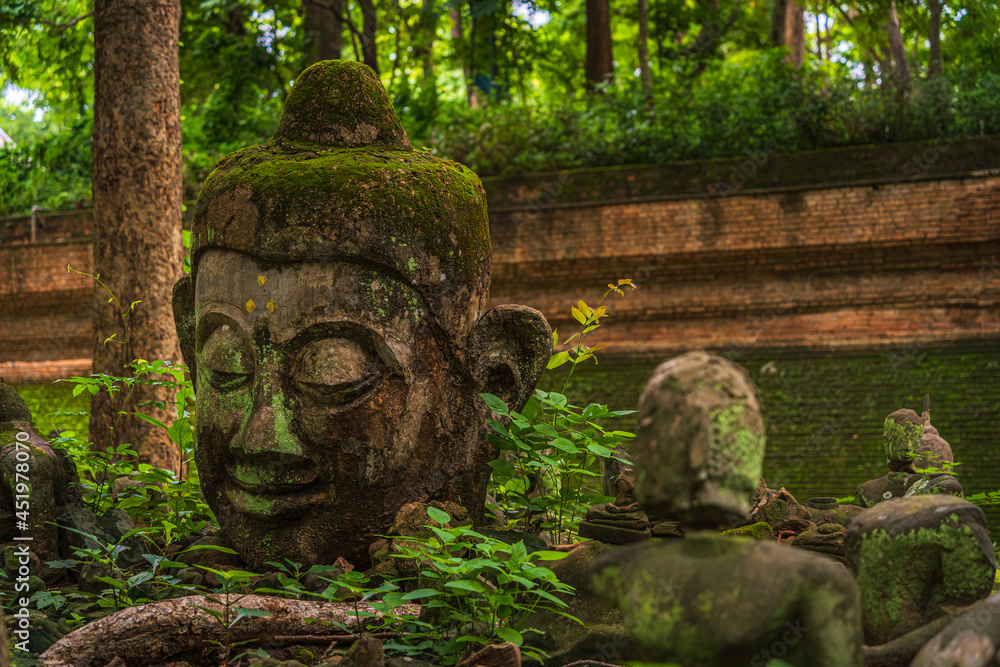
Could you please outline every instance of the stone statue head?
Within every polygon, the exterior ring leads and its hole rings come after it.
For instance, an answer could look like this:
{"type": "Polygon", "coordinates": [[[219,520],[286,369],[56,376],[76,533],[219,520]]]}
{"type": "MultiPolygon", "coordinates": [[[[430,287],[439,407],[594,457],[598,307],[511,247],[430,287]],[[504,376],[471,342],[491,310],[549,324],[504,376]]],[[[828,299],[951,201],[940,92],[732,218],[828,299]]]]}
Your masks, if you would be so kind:
{"type": "Polygon", "coordinates": [[[328,60],[308,68],[296,81],[275,134],[268,144],[241,150],[225,158],[202,186],[192,222],[192,272],[174,287],[174,309],[182,349],[196,386],[196,460],[206,500],[241,556],[250,564],[289,558],[301,563],[333,562],[339,555],[359,564],[368,560],[367,545],[389,530],[397,510],[408,502],[454,501],[481,520],[492,450],[484,440],[487,410],[478,393],[495,393],[514,407],[525,404],[550,354],[551,333],[541,313],[522,306],[502,306],[486,312],[491,254],[485,196],[480,180],[462,165],[413,150],[377,76],[363,64],[328,60]]]}
{"type": "Polygon", "coordinates": [[[637,434],[633,450],[637,500],[647,512],[675,518],[686,528],[716,528],[745,518],[760,478],[765,446],[764,425],[756,389],[745,370],[726,359],[696,350],[664,362],[653,372],[640,397],[637,434]]]}
{"type": "Polygon", "coordinates": [[[923,418],[911,409],[900,409],[887,416],[884,422],[883,445],[889,467],[893,472],[914,472],[914,462],[918,456],[925,427],[923,418]]]}

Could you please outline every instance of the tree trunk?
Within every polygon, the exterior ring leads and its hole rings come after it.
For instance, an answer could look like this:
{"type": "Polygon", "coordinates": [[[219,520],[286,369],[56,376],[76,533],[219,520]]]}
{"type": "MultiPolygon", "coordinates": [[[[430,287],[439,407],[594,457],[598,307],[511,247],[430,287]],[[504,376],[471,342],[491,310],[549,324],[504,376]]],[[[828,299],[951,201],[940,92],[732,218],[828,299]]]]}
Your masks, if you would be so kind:
{"type": "Polygon", "coordinates": [[[803,66],[805,45],[804,26],[804,11],[802,6],[797,4],[794,0],[776,0],[772,17],[771,36],[772,43],[776,46],[785,46],[789,52],[784,60],[795,67],[803,66]]]}
{"type": "Polygon", "coordinates": [[[638,0],[638,18],[639,24],[638,47],[638,54],[641,84],[644,90],[649,91],[653,89],[653,81],[649,63],[648,43],[649,35],[649,17],[648,0],[638,0]]]}
{"type": "MultiPolygon", "coordinates": [[[[455,46],[456,54],[458,51],[458,45],[462,43],[464,38],[463,33],[462,14],[461,7],[457,2],[450,6],[449,13],[452,23],[451,32],[452,42],[455,46]]],[[[457,59],[463,61],[462,68],[465,86],[467,103],[471,103],[472,97],[472,75],[470,70],[468,61],[458,57],[457,59]]]]}
{"type": "Polygon", "coordinates": [[[930,78],[943,75],[943,64],[940,39],[941,23],[941,16],[944,3],[939,0],[928,0],[929,18],[928,36],[930,47],[928,74],[930,78]]]}
{"type": "Polygon", "coordinates": [[[904,91],[908,86],[910,76],[907,56],[901,34],[901,30],[895,1],[893,0],[890,5],[889,19],[886,26],[889,38],[890,53],[893,61],[893,70],[897,85],[900,91],[904,91]]]}
{"type": "MultiPolygon", "coordinates": [[[[178,44],[179,38],[180,0],[96,0],[94,15],[94,69],[95,87],[93,149],[94,270],[127,310],[133,302],[142,300],[129,314],[127,338],[119,311],[108,303],[108,293],[95,284],[94,353],[93,372],[125,376],[125,364],[135,359],[180,361],[180,353],[174,327],[171,302],[172,288],[182,271],[181,218],[182,190],[178,44]]],[[[177,471],[180,457],[165,431],[133,417],[118,418],[122,396],[98,393],[91,402],[90,438],[101,449],[116,443],[133,442],[142,462],[177,471]]],[[[123,407],[131,412],[138,403],[172,400],[169,390],[138,386],[123,407]]],[[[165,422],[171,418],[164,411],[146,406],[142,410],[165,422]]]]}
{"type": "Polygon", "coordinates": [[[795,67],[801,67],[804,62],[805,41],[804,30],[804,8],[793,0],[787,0],[785,15],[784,43],[789,52],[785,61],[795,67]]]}
{"type": "Polygon", "coordinates": [[[361,45],[364,63],[370,67],[377,74],[379,74],[376,43],[377,29],[377,21],[376,10],[372,0],[359,0],[359,4],[362,12],[362,30],[361,45]]]}
{"type": "Polygon", "coordinates": [[[437,18],[434,0],[423,0],[420,17],[420,29],[422,46],[423,84],[425,91],[435,87],[434,60],[434,47],[437,18]]]}
{"type": "Polygon", "coordinates": [[[771,33],[771,42],[773,46],[781,46],[785,45],[785,31],[788,0],[775,0],[772,16],[771,33]]]}
{"type": "Polygon", "coordinates": [[[309,65],[325,60],[341,59],[343,47],[343,0],[306,0],[305,7],[304,27],[307,40],[307,61],[309,65]]]}
{"type": "Polygon", "coordinates": [[[608,82],[613,78],[613,57],[610,24],[610,5],[609,0],[586,0],[586,52],[585,73],[588,88],[592,88],[597,84],[608,82]]]}

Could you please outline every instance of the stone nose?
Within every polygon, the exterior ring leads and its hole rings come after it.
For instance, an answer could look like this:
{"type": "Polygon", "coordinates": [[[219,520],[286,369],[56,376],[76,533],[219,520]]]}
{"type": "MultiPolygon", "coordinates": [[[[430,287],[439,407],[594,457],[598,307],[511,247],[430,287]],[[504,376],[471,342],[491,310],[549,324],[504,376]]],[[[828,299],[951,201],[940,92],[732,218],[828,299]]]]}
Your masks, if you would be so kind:
{"type": "Polygon", "coordinates": [[[300,440],[291,430],[293,418],[292,411],[282,404],[280,396],[272,398],[271,404],[256,405],[251,415],[231,444],[232,448],[240,450],[247,455],[255,455],[269,453],[276,453],[302,457],[304,449],[300,440]]]}

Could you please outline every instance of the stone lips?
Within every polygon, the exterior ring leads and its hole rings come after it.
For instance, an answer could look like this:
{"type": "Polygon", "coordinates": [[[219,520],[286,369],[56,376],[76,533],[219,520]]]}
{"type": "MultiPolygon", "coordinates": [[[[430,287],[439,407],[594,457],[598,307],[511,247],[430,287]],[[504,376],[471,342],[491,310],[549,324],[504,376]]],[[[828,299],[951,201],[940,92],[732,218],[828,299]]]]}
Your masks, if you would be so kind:
{"type": "Polygon", "coordinates": [[[192,225],[192,274],[196,276],[199,257],[207,248],[229,248],[260,259],[278,262],[340,260],[379,265],[395,274],[422,293],[437,323],[460,339],[469,332],[487,305],[491,251],[485,194],[477,175],[457,163],[412,150],[382,86],[370,69],[359,63],[328,61],[310,67],[296,81],[275,137],[266,145],[247,148],[225,158],[207,179],[198,197],[192,225]]]}

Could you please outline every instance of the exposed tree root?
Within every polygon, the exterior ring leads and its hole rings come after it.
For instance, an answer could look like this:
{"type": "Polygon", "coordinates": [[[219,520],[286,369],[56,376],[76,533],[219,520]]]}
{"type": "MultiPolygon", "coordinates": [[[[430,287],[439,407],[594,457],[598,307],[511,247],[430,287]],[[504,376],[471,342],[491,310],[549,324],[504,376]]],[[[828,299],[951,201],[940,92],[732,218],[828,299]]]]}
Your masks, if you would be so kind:
{"type": "MultiPolygon", "coordinates": [[[[198,595],[161,601],[120,611],[75,630],[50,647],[39,659],[40,667],[104,667],[117,657],[131,667],[140,667],[159,663],[184,652],[217,646],[215,642],[230,643],[258,640],[265,646],[290,645],[299,636],[314,636],[318,630],[338,624],[357,630],[353,604],[304,601],[257,595],[231,595],[230,600],[230,618],[235,618],[233,607],[266,611],[272,615],[267,617],[245,617],[226,632],[222,623],[202,607],[224,613],[224,606],[198,595]]],[[[369,605],[360,605],[361,611],[378,613],[369,605]]],[[[400,609],[404,612],[419,613],[416,605],[411,609],[400,609]]],[[[221,594],[216,599],[225,599],[221,594]]]]}

